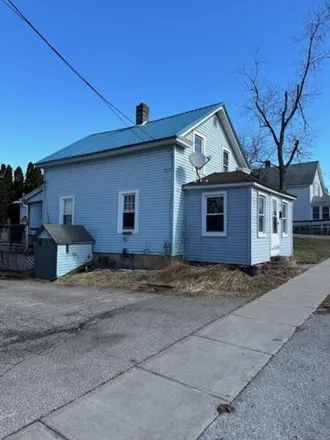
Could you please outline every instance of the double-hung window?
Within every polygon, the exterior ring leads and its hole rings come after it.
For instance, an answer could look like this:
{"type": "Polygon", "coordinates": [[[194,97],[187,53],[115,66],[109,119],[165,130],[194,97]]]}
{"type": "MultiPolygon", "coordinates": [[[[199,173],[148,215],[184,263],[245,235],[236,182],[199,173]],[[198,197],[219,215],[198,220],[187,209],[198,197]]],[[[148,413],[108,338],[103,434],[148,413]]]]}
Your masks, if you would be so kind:
{"type": "Polygon", "coordinates": [[[65,225],[73,225],[74,223],[74,198],[75,197],[71,196],[60,197],[60,210],[59,223],[65,225]]]}
{"type": "Polygon", "coordinates": [[[138,230],[138,217],[139,195],[138,190],[134,190],[132,191],[128,191],[120,192],[119,195],[118,221],[118,233],[136,233],[138,230]]]}
{"type": "Polygon", "coordinates": [[[330,216],[329,218],[329,206],[323,206],[322,209],[322,219],[325,220],[329,220],[330,216]]]}
{"type": "Polygon", "coordinates": [[[229,151],[225,150],[223,150],[223,172],[228,172],[229,170],[229,159],[230,155],[229,151]]]}
{"type": "Polygon", "coordinates": [[[226,195],[225,191],[220,193],[206,193],[202,194],[202,236],[226,236],[226,195]]]}
{"type": "Polygon", "coordinates": [[[314,206],[313,209],[313,220],[319,220],[320,218],[320,207],[318,206],[314,206]]]}
{"type": "Polygon", "coordinates": [[[258,197],[258,236],[266,236],[266,205],[267,200],[266,195],[259,194],[258,197]]]}
{"type": "Polygon", "coordinates": [[[282,204],[282,235],[287,235],[288,233],[288,203],[283,201],[282,204]]]}
{"type": "Polygon", "coordinates": [[[203,153],[204,155],[205,147],[205,139],[202,135],[195,133],[194,134],[194,152],[203,153]]]}

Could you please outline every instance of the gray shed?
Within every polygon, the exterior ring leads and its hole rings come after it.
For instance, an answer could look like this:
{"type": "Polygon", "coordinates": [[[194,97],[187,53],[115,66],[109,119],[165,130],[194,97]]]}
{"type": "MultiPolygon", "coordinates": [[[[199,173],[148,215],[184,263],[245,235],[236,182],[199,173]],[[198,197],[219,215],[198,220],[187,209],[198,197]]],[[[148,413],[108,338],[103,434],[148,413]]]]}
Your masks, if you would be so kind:
{"type": "Polygon", "coordinates": [[[85,228],[84,226],[78,225],[45,224],[41,226],[35,237],[35,273],[37,278],[52,280],[65,275],[92,260],[93,256],[93,245],[95,241],[85,228]]]}

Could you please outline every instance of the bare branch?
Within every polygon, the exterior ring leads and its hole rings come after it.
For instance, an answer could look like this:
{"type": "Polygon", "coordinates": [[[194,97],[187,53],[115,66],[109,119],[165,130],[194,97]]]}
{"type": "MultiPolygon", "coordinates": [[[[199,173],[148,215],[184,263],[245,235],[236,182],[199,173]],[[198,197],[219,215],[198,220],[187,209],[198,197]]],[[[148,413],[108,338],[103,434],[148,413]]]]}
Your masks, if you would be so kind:
{"type": "Polygon", "coordinates": [[[295,157],[295,156],[299,149],[299,144],[300,144],[299,140],[296,140],[294,144],[294,146],[291,152],[289,159],[286,164],[285,167],[286,168],[290,167],[289,166],[292,162],[295,157]]]}
{"type": "Polygon", "coordinates": [[[307,149],[314,135],[307,112],[309,106],[321,92],[315,82],[315,75],[330,57],[330,53],[326,46],[330,25],[330,5],[328,1],[325,6],[314,10],[302,28],[301,37],[295,41],[296,47],[299,51],[300,59],[296,71],[294,80],[288,79],[286,84],[271,83],[260,80],[260,56],[254,56],[252,71],[243,70],[240,75],[244,78],[245,90],[248,94],[250,100],[244,107],[257,123],[259,131],[267,138],[263,140],[263,148],[251,149],[252,154],[257,155],[254,161],[260,160],[268,156],[268,152],[273,151],[271,157],[275,156],[278,163],[281,189],[285,189],[286,169],[296,160],[306,156],[307,149]]]}

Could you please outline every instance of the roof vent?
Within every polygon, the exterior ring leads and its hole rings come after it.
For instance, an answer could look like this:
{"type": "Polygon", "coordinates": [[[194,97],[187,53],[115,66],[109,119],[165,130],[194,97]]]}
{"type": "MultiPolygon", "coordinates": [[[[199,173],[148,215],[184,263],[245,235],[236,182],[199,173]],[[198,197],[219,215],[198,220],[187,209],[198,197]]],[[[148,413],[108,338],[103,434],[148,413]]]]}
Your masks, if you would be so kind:
{"type": "Polygon", "coordinates": [[[136,125],[142,125],[148,122],[149,122],[149,107],[144,103],[140,103],[140,104],[136,106],[136,125]]]}

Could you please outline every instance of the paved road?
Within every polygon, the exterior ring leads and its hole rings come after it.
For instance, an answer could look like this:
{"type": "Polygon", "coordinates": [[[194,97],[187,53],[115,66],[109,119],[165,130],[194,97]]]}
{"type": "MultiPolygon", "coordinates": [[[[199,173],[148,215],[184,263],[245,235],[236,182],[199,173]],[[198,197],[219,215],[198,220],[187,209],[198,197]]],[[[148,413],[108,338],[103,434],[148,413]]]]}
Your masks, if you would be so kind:
{"type": "MultiPolygon", "coordinates": [[[[323,363],[329,365],[329,357],[327,335],[322,339],[318,331],[313,338],[301,341],[294,351],[281,360],[274,373],[267,377],[263,385],[254,391],[252,402],[243,400],[241,412],[238,397],[256,375],[270,362],[279,362],[276,354],[298,328],[298,335],[309,331],[301,327],[329,294],[329,281],[330,259],[323,263],[312,268],[280,287],[216,320],[177,342],[92,391],[42,418],[7,439],[14,440],[74,439],[85,440],[95,439],[138,440],[196,440],[207,429],[204,435],[213,436],[212,440],[252,439],[273,440],[310,440],[327,438],[328,424],[326,419],[329,409],[327,368],[323,368],[323,363]],[[218,405],[232,403],[238,407],[237,411],[229,421],[227,430],[222,417],[209,429],[210,424],[216,420],[218,405]],[[318,345],[321,339],[323,346],[318,345]]],[[[139,305],[144,311],[146,302],[140,301],[139,305]]],[[[137,331],[138,326],[134,323],[132,331],[137,331]]],[[[155,332],[160,323],[155,324],[155,332]]]]}
{"type": "Polygon", "coordinates": [[[314,314],[277,354],[270,363],[266,366],[233,403],[236,410],[234,413],[221,415],[206,431],[199,440],[330,440],[330,315],[314,314]]]}
{"type": "Polygon", "coordinates": [[[14,431],[78,397],[138,363],[155,354],[186,336],[243,304],[243,301],[233,300],[182,298],[144,294],[104,291],[86,288],[75,288],[46,283],[19,281],[0,281],[0,438],[14,431]]]}

